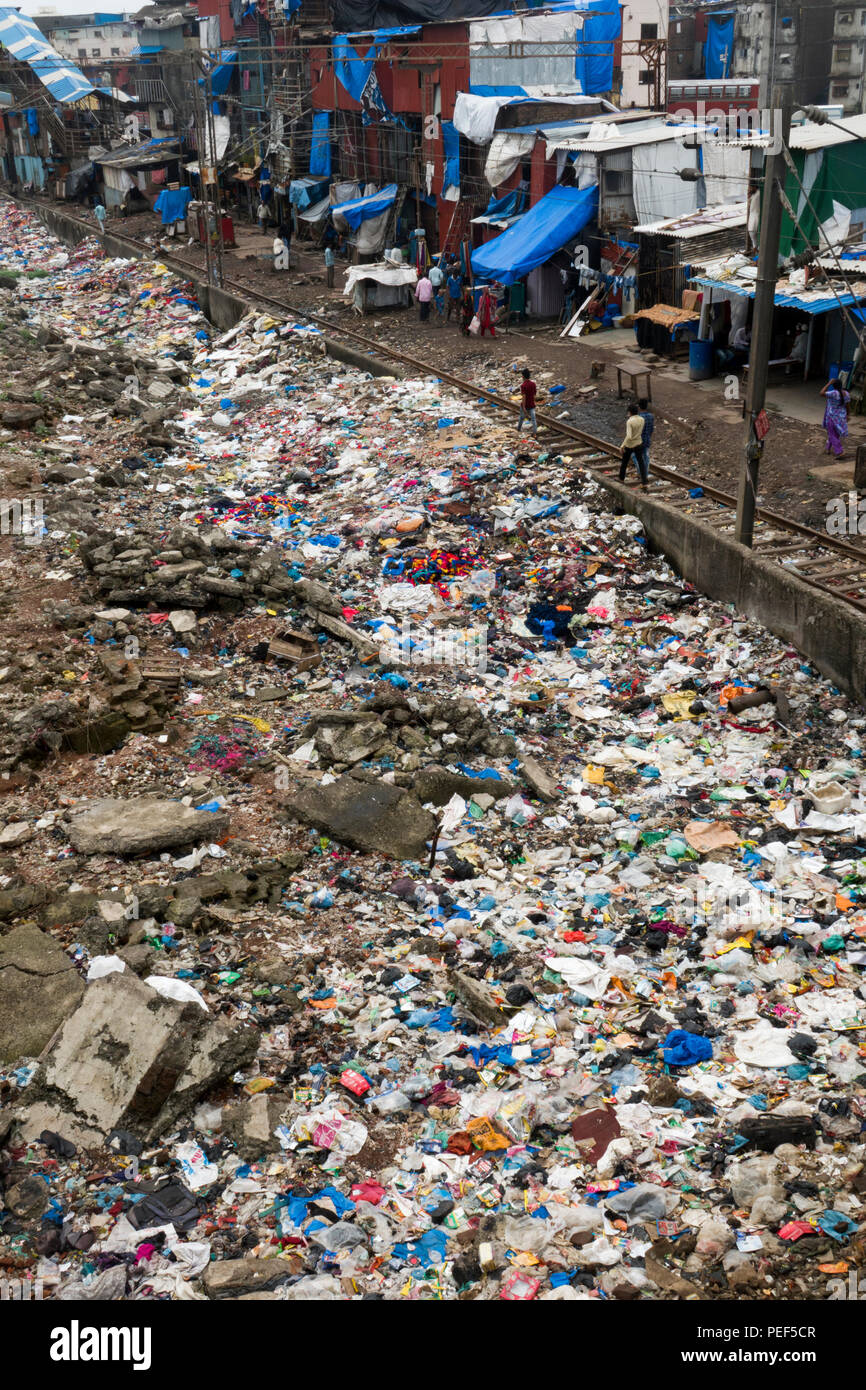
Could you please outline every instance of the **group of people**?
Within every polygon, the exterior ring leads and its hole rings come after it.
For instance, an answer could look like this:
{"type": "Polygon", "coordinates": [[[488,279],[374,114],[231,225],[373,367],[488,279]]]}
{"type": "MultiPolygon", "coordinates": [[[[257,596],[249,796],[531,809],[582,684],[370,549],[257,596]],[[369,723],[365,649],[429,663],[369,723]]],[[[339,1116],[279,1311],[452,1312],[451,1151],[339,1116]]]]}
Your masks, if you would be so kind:
{"type": "Polygon", "coordinates": [[[621,461],[619,475],[619,481],[624,483],[629,461],[633,461],[637,470],[642,491],[648,491],[651,440],[654,430],[654,416],[649,407],[649,402],[646,397],[629,403],[627,417],[625,437],[621,445],[621,461]]]}
{"type": "Polygon", "coordinates": [[[466,282],[459,256],[449,258],[442,254],[419,279],[415,287],[415,298],[419,307],[419,320],[428,323],[434,306],[440,321],[449,322],[454,318],[459,321],[461,331],[467,336],[474,332],[481,336],[488,332],[494,338],[497,313],[497,304],[491,287],[483,286],[476,306],[474,289],[466,282]]]}

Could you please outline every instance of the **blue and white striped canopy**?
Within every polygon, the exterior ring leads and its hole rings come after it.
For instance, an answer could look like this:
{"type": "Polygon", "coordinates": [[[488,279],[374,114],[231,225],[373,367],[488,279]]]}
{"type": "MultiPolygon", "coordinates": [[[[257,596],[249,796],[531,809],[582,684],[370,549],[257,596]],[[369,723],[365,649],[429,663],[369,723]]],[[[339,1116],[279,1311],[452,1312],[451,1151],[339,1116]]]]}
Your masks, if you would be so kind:
{"type": "Polygon", "coordinates": [[[49,44],[33,21],[15,9],[0,6],[0,44],[16,59],[27,63],[55,100],[62,103],[74,102],[94,92],[95,88],[78,68],[65,59],[49,44]]]}

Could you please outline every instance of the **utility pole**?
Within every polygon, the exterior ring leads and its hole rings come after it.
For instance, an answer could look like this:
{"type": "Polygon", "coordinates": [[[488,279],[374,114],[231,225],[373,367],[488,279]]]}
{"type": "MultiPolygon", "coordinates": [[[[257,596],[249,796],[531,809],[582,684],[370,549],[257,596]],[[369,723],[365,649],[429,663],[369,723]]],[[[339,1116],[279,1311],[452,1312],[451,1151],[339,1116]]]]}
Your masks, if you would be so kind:
{"type": "Polygon", "coordinates": [[[775,294],[778,272],[782,211],[782,199],[786,170],[784,151],[789,137],[792,105],[790,87],[774,89],[770,136],[773,142],[764,165],[764,181],[759,250],[749,366],[745,452],[738,490],[735,539],[741,544],[752,547],[760,461],[766,432],[765,401],[772,340],[775,294]]]}
{"type": "Polygon", "coordinates": [[[201,118],[200,89],[197,82],[195,60],[191,64],[192,73],[191,82],[196,132],[196,142],[198,153],[199,177],[202,190],[202,224],[204,228],[204,242],[207,282],[211,286],[214,282],[210,231],[209,205],[207,187],[205,180],[205,168],[206,140],[204,132],[204,123],[201,118]]]}
{"type": "Polygon", "coordinates": [[[223,284],[223,236],[218,171],[219,163],[217,154],[215,126],[213,114],[213,101],[211,69],[209,64],[204,73],[206,112],[209,152],[213,159],[214,199],[216,238],[216,283],[220,288],[223,284]]]}

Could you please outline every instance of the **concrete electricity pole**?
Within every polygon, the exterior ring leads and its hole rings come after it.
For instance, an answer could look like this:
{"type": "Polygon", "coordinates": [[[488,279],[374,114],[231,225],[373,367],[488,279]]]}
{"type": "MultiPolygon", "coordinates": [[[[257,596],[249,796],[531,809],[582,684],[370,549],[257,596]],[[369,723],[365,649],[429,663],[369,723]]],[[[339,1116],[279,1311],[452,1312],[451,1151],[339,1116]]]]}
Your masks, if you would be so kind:
{"type": "Polygon", "coordinates": [[[778,271],[782,210],[782,199],[786,170],[784,151],[790,134],[791,106],[790,87],[774,88],[770,125],[771,145],[765,164],[759,251],[749,364],[745,453],[738,490],[736,524],[736,541],[747,546],[752,546],[760,461],[766,432],[765,399],[772,339],[775,293],[778,271]]]}

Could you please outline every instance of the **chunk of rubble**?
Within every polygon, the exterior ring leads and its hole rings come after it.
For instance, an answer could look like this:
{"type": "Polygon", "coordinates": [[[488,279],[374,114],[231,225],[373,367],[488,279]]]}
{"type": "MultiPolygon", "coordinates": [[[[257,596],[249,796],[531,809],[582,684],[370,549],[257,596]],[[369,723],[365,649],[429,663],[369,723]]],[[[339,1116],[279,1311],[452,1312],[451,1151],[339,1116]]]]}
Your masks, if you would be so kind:
{"type": "Polygon", "coordinates": [[[114,973],[90,983],[79,1006],[66,1021],[27,1092],[25,1105],[17,1112],[25,1140],[29,1142],[47,1128],[84,1147],[101,1144],[113,1129],[124,1129],[143,1138],[155,1138],[188,1112],[214,1085],[251,1061],[257,1051],[259,1036],[255,1029],[231,1029],[216,1021],[195,1003],[182,1004],[161,996],[129,972],[114,973]]]}
{"type": "Polygon", "coordinates": [[[228,813],[221,811],[211,812],[194,809],[169,798],[143,796],[126,801],[107,799],[91,803],[70,816],[69,837],[73,848],[80,853],[133,855],[146,851],[160,851],[216,839],[227,831],[229,823],[228,813]]]}

